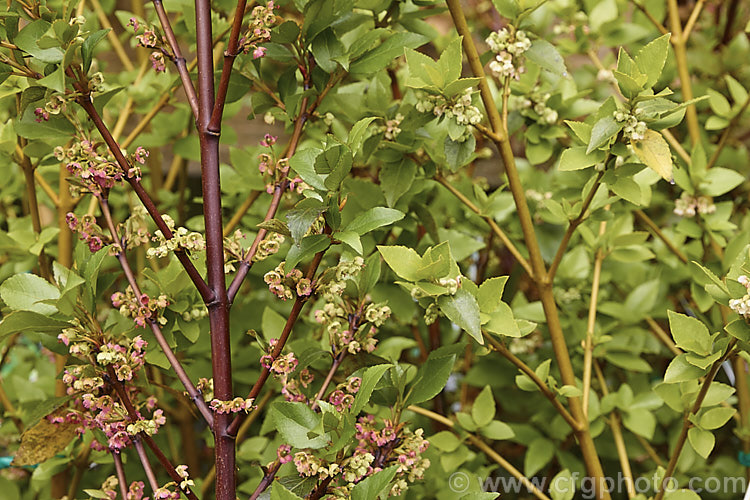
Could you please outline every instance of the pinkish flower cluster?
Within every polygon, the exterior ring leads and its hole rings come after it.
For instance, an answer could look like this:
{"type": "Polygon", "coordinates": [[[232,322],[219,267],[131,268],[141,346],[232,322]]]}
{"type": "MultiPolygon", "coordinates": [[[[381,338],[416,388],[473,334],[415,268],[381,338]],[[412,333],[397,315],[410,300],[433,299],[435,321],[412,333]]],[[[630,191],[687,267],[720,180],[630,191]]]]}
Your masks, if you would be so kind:
{"type": "Polygon", "coordinates": [[[354,396],[358,391],[361,385],[361,378],[357,377],[352,377],[346,382],[338,385],[334,391],[329,395],[328,400],[336,409],[339,413],[349,409],[354,401],[354,396]]]}
{"type": "Polygon", "coordinates": [[[119,311],[123,316],[132,318],[138,326],[145,327],[148,321],[156,321],[162,325],[166,323],[166,319],[161,314],[163,310],[167,307],[169,303],[166,295],[160,295],[156,298],[151,298],[146,294],[142,294],[138,298],[129,285],[124,293],[120,292],[116,292],[111,296],[111,300],[114,307],[119,308],[119,311]]]}
{"type": "Polygon", "coordinates": [[[259,161],[259,170],[269,181],[266,185],[266,191],[271,195],[278,184],[286,180],[288,181],[287,185],[290,191],[295,191],[300,194],[305,190],[311,189],[311,187],[305,183],[298,177],[288,180],[288,175],[290,170],[289,158],[276,158],[273,147],[277,140],[277,137],[266,133],[264,137],[260,142],[261,146],[269,148],[269,152],[265,153],[261,153],[258,157],[259,161]]]}
{"type": "Polygon", "coordinates": [[[277,458],[280,464],[284,464],[288,463],[292,461],[293,457],[291,453],[291,446],[287,444],[282,444],[284,445],[279,446],[277,450],[277,458]]]}
{"type": "Polygon", "coordinates": [[[157,32],[157,28],[150,26],[142,25],[138,19],[133,17],[129,21],[128,26],[132,27],[136,37],[137,45],[145,48],[156,49],[151,53],[149,58],[153,69],[157,72],[166,72],[166,58],[172,59],[173,55],[167,42],[161,34],[157,32]]]}
{"type": "MultiPolygon", "coordinates": [[[[119,450],[130,445],[134,435],[141,433],[153,436],[166,421],[162,409],[156,409],[156,399],[152,396],[136,404],[136,415],[134,420],[123,405],[112,396],[116,393],[112,384],[133,380],[144,364],[146,341],[139,336],[117,342],[112,339],[106,339],[101,332],[92,332],[83,327],[80,321],[74,320],[72,327],[64,330],[57,338],[67,346],[70,353],[86,363],[66,366],[62,379],[67,388],[67,393],[74,397],[71,407],[54,414],[48,418],[53,423],[67,422],[76,424],[80,435],[90,429],[97,429],[103,433],[106,439],[106,449],[119,450]],[[145,418],[142,413],[145,409],[151,413],[151,418],[145,418]]],[[[132,401],[137,401],[138,389],[129,383],[124,389],[132,401]]],[[[103,446],[98,443],[95,448],[99,449],[103,446]]]]}
{"type": "Polygon", "coordinates": [[[247,32],[239,39],[239,48],[244,54],[252,53],[254,59],[262,58],[266,52],[266,48],[258,45],[269,40],[271,35],[270,29],[277,23],[277,17],[273,10],[279,7],[271,0],[264,6],[260,5],[255,7],[252,11],[250,24],[247,32]]]}
{"type": "Polygon", "coordinates": [[[410,483],[423,478],[424,472],[430,465],[430,460],[421,457],[430,444],[423,436],[423,432],[421,428],[413,432],[401,424],[397,424],[388,419],[384,419],[381,425],[377,425],[373,415],[368,415],[360,418],[355,426],[357,432],[355,437],[360,441],[354,454],[371,454],[379,458],[373,464],[373,470],[379,470],[394,464],[398,464],[397,474],[394,480],[390,495],[395,496],[402,494],[408,487],[407,481],[410,483]]]}
{"type": "MultiPolygon", "coordinates": [[[[293,352],[278,356],[275,360],[270,354],[262,356],[260,360],[261,365],[270,371],[274,378],[278,380],[282,387],[281,391],[287,401],[300,402],[308,402],[308,398],[302,392],[300,385],[306,389],[314,379],[313,374],[306,368],[300,371],[295,378],[292,375],[298,367],[298,361],[293,352]]],[[[277,343],[277,339],[272,339],[269,343],[269,349],[273,349],[277,343]]]]}
{"type": "Polygon", "coordinates": [[[104,245],[110,243],[105,243],[108,239],[103,233],[101,227],[96,224],[96,219],[91,215],[85,215],[79,220],[74,213],[70,212],[66,214],[66,221],[70,230],[78,234],[79,239],[86,243],[92,253],[99,251],[104,245]]]}
{"type": "Polygon", "coordinates": [[[337,498],[350,498],[353,486],[365,478],[392,465],[398,465],[396,476],[391,484],[390,496],[398,496],[407,490],[408,484],[422,478],[426,469],[430,466],[429,460],[421,457],[430,444],[424,438],[422,429],[412,431],[387,419],[377,424],[374,416],[368,415],[359,419],[356,428],[357,447],[350,449],[350,454],[336,463],[330,463],[318,457],[311,451],[302,450],[292,454],[291,446],[283,445],[277,449],[277,457],[280,463],[293,462],[300,477],[313,477],[318,481],[329,479],[330,483],[327,492],[337,498]]]}
{"type": "Polygon", "coordinates": [[[391,311],[387,305],[367,303],[354,297],[350,297],[344,293],[346,289],[346,282],[356,277],[364,266],[364,261],[361,257],[357,257],[352,261],[344,261],[334,268],[327,270],[321,278],[321,284],[318,291],[324,302],[322,308],[316,309],[314,313],[315,321],[325,326],[334,354],[345,350],[352,354],[362,351],[373,352],[377,344],[375,336],[377,329],[390,317],[391,311]]]}
{"type": "Polygon", "coordinates": [[[98,196],[104,195],[118,183],[128,178],[140,178],[141,172],[138,162],[131,161],[128,171],[124,172],[116,162],[107,154],[102,154],[97,150],[102,146],[86,139],[75,143],[70,148],[56,147],[53,152],[57,160],[66,163],[67,170],[72,175],[71,182],[78,191],[91,193],[98,196]]]}
{"type": "Polygon", "coordinates": [[[224,401],[217,399],[212,399],[210,403],[211,408],[218,413],[223,414],[236,413],[242,411],[247,413],[256,408],[253,398],[246,399],[239,397],[233,399],[228,401],[224,401]]]}
{"type": "Polygon", "coordinates": [[[284,267],[286,262],[282,261],[275,269],[268,272],[264,276],[264,280],[269,286],[269,290],[275,295],[283,300],[291,299],[295,297],[309,297],[313,291],[313,285],[310,279],[304,278],[302,272],[296,268],[286,273],[284,267]]]}

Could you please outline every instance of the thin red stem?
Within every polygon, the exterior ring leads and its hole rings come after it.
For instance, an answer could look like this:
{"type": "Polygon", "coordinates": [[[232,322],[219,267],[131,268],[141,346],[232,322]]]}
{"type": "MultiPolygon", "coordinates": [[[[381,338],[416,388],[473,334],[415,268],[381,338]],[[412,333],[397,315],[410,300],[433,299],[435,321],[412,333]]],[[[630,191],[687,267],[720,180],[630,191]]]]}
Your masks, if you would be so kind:
{"type": "Polygon", "coordinates": [[[198,100],[195,88],[191,79],[185,58],[184,58],[172,28],[171,23],[161,0],[152,0],[155,9],[166,37],[174,56],[173,61],[179,73],[185,93],[194,116],[197,121],[199,112],[198,105],[198,100]]]}
{"type": "MultiPolygon", "coordinates": [[[[297,297],[281,334],[271,354],[272,359],[275,360],[280,354],[290,335],[292,330],[308,297],[297,297]]],[[[270,373],[269,368],[263,367],[259,376],[248,395],[247,398],[256,399],[260,393],[270,373]]],[[[227,430],[228,434],[235,436],[243,422],[247,414],[243,413],[239,413],[227,430]]],[[[322,259],[324,252],[320,252],[316,254],[306,275],[308,279],[312,280],[322,259]]],[[[331,230],[327,226],[326,230],[331,230]]]]}

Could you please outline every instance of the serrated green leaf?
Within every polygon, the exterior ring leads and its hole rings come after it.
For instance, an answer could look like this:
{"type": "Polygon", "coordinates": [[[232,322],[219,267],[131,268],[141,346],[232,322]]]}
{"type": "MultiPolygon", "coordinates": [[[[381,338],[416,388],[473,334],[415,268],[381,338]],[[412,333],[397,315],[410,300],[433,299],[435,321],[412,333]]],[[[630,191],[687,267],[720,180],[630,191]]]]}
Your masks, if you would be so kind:
{"type": "Polygon", "coordinates": [[[484,343],[480,327],[480,310],[477,302],[473,295],[464,289],[460,289],[453,295],[441,296],[438,301],[439,308],[450,320],[464,330],[471,336],[482,346],[484,343]]]}

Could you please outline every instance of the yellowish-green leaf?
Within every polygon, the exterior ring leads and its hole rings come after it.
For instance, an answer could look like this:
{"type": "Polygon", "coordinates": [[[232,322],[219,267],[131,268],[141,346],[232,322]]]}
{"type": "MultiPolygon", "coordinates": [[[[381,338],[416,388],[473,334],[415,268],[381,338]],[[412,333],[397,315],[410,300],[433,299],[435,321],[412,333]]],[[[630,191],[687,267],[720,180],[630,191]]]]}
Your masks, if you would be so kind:
{"type": "Polygon", "coordinates": [[[644,139],[639,141],[631,141],[631,144],[640,161],[656,172],[666,180],[671,181],[673,177],[672,173],[673,165],[669,146],[660,133],[651,130],[647,130],[644,135],[644,139]]]}

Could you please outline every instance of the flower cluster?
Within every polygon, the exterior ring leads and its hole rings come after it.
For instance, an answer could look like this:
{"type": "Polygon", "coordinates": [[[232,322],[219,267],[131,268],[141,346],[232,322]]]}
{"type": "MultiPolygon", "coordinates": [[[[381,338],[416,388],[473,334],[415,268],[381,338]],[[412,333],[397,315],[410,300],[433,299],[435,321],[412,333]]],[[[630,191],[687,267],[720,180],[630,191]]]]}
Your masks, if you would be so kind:
{"type": "Polygon", "coordinates": [[[404,118],[402,114],[398,113],[394,118],[385,120],[384,126],[379,127],[379,131],[384,133],[384,139],[392,141],[396,139],[401,132],[401,130],[399,127],[404,118]]]}
{"type": "Polygon", "coordinates": [[[716,207],[711,198],[706,196],[694,196],[684,191],[681,196],[675,203],[674,214],[683,217],[693,217],[697,214],[711,214],[716,211],[716,207]]]}
{"type": "MultiPolygon", "coordinates": [[[[446,277],[435,280],[433,280],[433,283],[443,287],[448,295],[455,295],[455,294],[461,286],[462,275],[459,275],[454,278],[446,277]]],[[[439,309],[437,303],[437,297],[433,297],[433,299],[427,306],[425,310],[424,320],[426,325],[429,325],[435,322],[439,316],[439,309]]],[[[418,286],[414,286],[411,291],[411,295],[412,299],[417,300],[422,299],[429,296],[418,286]]]]}
{"type": "Polygon", "coordinates": [[[93,253],[97,252],[105,245],[109,238],[103,234],[101,227],[97,225],[95,217],[87,214],[78,219],[74,213],[70,212],[66,214],[66,221],[70,230],[78,234],[79,239],[87,244],[89,250],[93,253]]]}
{"type": "Polygon", "coordinates": [[[421,456],[430,444],[423,436],[423,432],[421,428],[413,432],[400,424],[395,424],[387,419],[383,420],[382,428],[378,428],[372,415],[358,418],[356,438],[360,441],[354,455],[370,453],[379,458],[373,464],[378,467],[386,467],[392,464],[398,464],[398,468],[390,494],[394,496],[402,494],[407,488],[409,483],[422,479],[425,471],[431,465],[429,460],[421,456]]]}
{"type": "Polygon", "coordinates": [[[126,249],[131,249],[148,243],[151,235],[148,230],[148,221],[146,209],[141,205],[136,205],[131,209],[131,213],[124,223],[120,224],[118,233],[121,237],[126,249]]]}
{"type": "Polygon", "coordinates": [[[138,326],[145,327],[147,321],[156,321],[162,325],[166,323],[166,318],[163,317],[161,313],[169,304],[166,295],[160,295],[156,298],[151,298],[146,294],[142,294],[138,298],[129,285],[124,293],[120,292],[116,292],[111,296],[111,300],[114,307],[119,308],[119,311],[123,316],[132,318],[138,326]]]}
{"type": "Polygon", "coordinates": [[[285,237],[282,234],[274,232],[269,232],[266,236],[259,244],[257,252],[253,257],[253,261],[255,262],[264,260],[270,256],[275,254],[279,251],[281,244],[285,241],[285,237]]]}
{"type": "Polygon", "coordinates": [[[137,45],[145,48],[154,49],[150,55],[149,59],[153,68],[157,73],[166,71],[166,58],[172,59],[173,55],[167,42],[161,34],[157,32],[156,28],[145,25],[142,26],[140,21],[134,17],[129,20],[128,26],[132,26],[136,37],[137,45]]]}
{"type": "Polygon", "coordinates": [[[270,29],[277,23],[277,17],[273,10],[279,7],[271,0],[265,6],[259,5],[253,8],[250,23],[247,32],[239,39],[239,47],[242,52],[246,54],[252,52],[253,58],[258,59],[264,56],[266,52],[266,48],[258,45],[269,40],[271,35],[270,29]]]}
{"type": "Polygon", "coordinates": [[[522,113],[535,119],[538,123],[551,125],[556,123],[558,119],[558,112],[547,106],[547,102],[552,95],[549,93],[543,93],[536,90],[518,100],[517,104],[522,113]]]}
{"type": "MultiPolygon", "coordinates": [[[[261,146],[268,148],[268,152],[262,153],[258,155],[259,163],[259,171],[268,181],[266,185],[266,192],[270,194],[273,193],[276,186],[283,181],[287,179],[290,169],[289,158],[277,158],[273,147],[276,143],[278,137],[266,133],[264,137],[260,142],[261,146]]],[[[288,188],[299,193],[312,188],[301,180],[298,176],[288,181],[288,188]]]]}
{"type": "Polygon", "coordinates": [[[126,173],[109,155],[99,153],[98,150],[101,145],[95,143],[87,139],[75,142],[70,148],[57,147],[53,150],[56,160],[66,163],[66,168],[73,177],[69,180],[79,191],[88,192],[98,196],[105,194],[118,183],[127,178],[140,178],[142,172],[136,161],[131,163],[126,173]]]}
{"type": "Polygon", "coordinates": [[[531,47],[531,42],[524,31],[520,30],[514,31],[509,31],[506,27],[501,30],[491,33],[486,42],[492,52],[496,54],[495,59],[489,63],[489,67],[494,76],[498,78],[504,78],[508,77],[518,79],[525,69],[521,61],[521,56],[531,47]]]}
{"type": "Polygon", "coordinates": [[[417,111],[422,112],[432,112],[436,117],[454,118],[459,125],[472,125],[480,123],[482,119],[482,114],[478,107],[473,105],[472,94],[471,89],[467,89],[464,93],[449,100],[437,95],[426,94],[417,102],[416,107],[417,111]]]}
{"type": "Polygon", "coordinates": [[[36,122],[49,121],[50,115],[57,115],[66,110],[67,103],[73,96],[59,95],[52,95],[42,108],[36,108],[34,112],[36,122]]]}
{"type": "MultiPolygon", "coordinates": [[[[260,360],[261,365],[270,371],[274,378],[278,380],[282,386],[282,393],[287,401],[302,402],[307,402],[308,398],[301,392],[300,385],[307,388],[315,377],[306,368],[300,371],[297,378],[293,378],[292,375],[298,367],[298,361],[294,353],[288,353],[280,355],[275,358],[270,354],[263,355],[260,360]]],[[[279,339],[272,339],[269,343],[269,349],[273,350],[279,339]]]]}
{"type": "Polygon", "coordinates": [[[305,477],[315,477],[319,480],[324,480],[330,477],[334,477],[341,472],[340,466],[336,463],[329,464],[308,452],[302,451],[295,454],[293,459],[299,475],[305,477]]]}
{"type": "Polygon", "coordinates": [[[346,350],[353,355],[361,351],[372,352],[378,343],[375,337],[378,328],[390,317],[391,311],[387,305],[367,303],[366,301],[356,301],[344,294],[347,281],[356,277],[364,266],[364,261],[360,256],[351,261],[342,261],[334,268],[328,270],[321,278],[318,292],[323,301],[322,307],[314,310],[314,318],[317,323],[324,325],[333,351],[337,353],[346,350]]]}
{"type": "Polygon", "coordinates": [[[223,401],[215,398],[211,400],[210,405],[211,408],[218,413],[223,414],[236,413],[242,411],[248,412],[257,407],[253,404],[255,400],[251,398],[247,399],[241,397],[237,397],[231,400],[223,401]]]}
{"type": "Polygon", "coordinates": [[[623,135],[626,140],[639,141],[644,139],[647,128],[647,124],[639,119],[643,112],[640,108],[636,108],[632,113],[620,110],[615,111],[613,114],[616,122],[624,124],[623,129],[623,135]]]}
{"type": "Polygon", "coordinates": [[[750,319],[750,279],[747,275],[742,275],[737,278],[737,281],[745,287],[749,291],[741,299],[731,299],[729,302],[729,307],[738,314],[746,319],[750,319]]]}
{"type": "Polygon", "coordinates": [[[327,491],[336,498],[350,498],[352,488],[363,479],[392,465],[398,465],[396,475],[391,485],[390,496],[397,496],[406,491],[409,483],[423,478],[425,470],[430,466],[430,460],[421,457],[430,444],[423,436],[423,429],[418,429],[413,432],[389,420],[376,424],[374,416],[369,415],[360,418],[355,426],[358,443],[350,455],[336,463],[330,463],[307,451],[300,451],[291,456],[291,448],[282,445],[277,451],[278,460],[283,463],[293,462],[300,477],[313,477],[318,481],[329,479],[330,485],[327,491]]]}
{"type": "Polygon", "coordinates": [[[185,227],[175,228],[175,221],[168,215],[164,215],[163,220],[172,233],[172,238],[167,239],[160,229],[155,231],[152,240],[158,243],[158,246],[147,249],[147,256],[150,258],[162,258],[167,256],[170,252],[182,249],[192,251],[200,251],[205,250],[205,241],[203,237],[200,233],[188,231],[185,227]]]}
{"type": "Polygon", "coordinates": [[[332,391],[327,400],[335,407],[337,412],[342,412],[349,409],[354,401],[354,396],[359,390],[362,381],[360,377],[352,377],[345,382],[338,385],[334,391],[332,391]]]}
{"type": "Polygon", "coordinates": [[[264,276],[265,283],[269,285],[269,290],[275,295],[283,300],[291,299],[295,297],[307,297],[311,295],[313,291],[313,286],[310,279],[304,278],[302,272],[296,268],[287,273],[284,268],[286,262],[282,261],[276,268],[268,272],[264,276]]]}
{"type": "MultiPolygon", "coordinates": [[[[66,345],[70,353],[85,363],[66,366],[62,379],[67,388],[67,393],[73,397],[72,406],[47,418],[53,423],[66,422],[76,424],[78,432],[82,434],[89,429],[99,429],[106,438],[106,447],[112,450],[119,450],[131,444],[133,436],[139,433],[154,435],[166,421],[162,409],[156,409],[156,398],[150,397],[136,404],[137,389],[130,383],[124,389],[135,406],[135,416],[131,415],[124,406],[112,397],[115,393],[113,384],[134,380],[138,371],[143,368],[147,342],[140,337],[116,341],[99,332],[85,328],[80,321],[74,320],[70,328],[66,328],[58,337],[59,341],[66,345]],[[143,409],[151,412],[151,418],[145,418],[142,413],[143,409]]],[[[91,447],[102,448],[97,440],[91,447]]]]}

